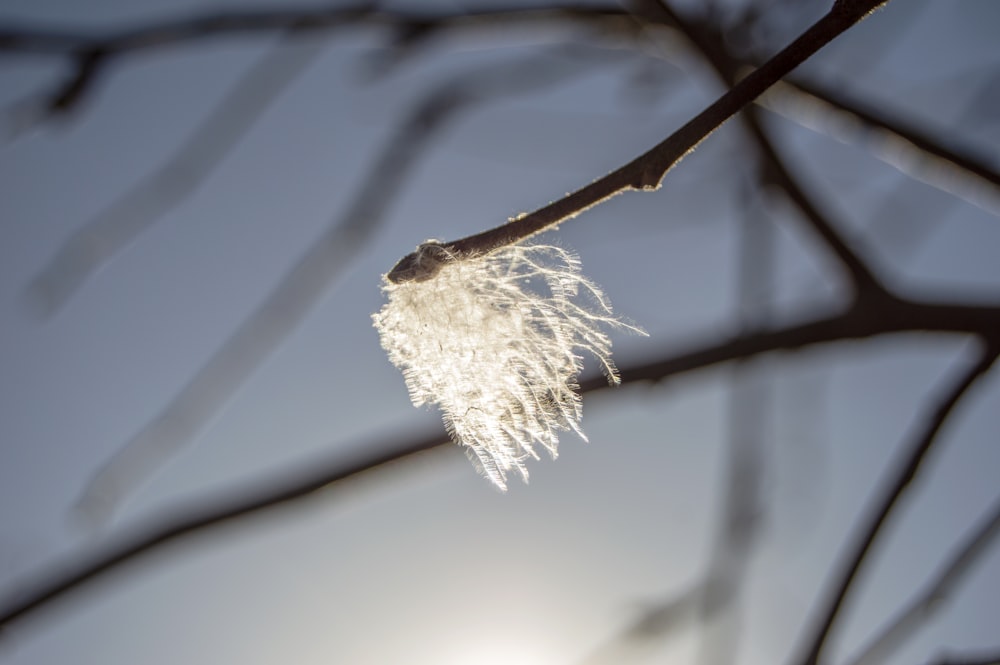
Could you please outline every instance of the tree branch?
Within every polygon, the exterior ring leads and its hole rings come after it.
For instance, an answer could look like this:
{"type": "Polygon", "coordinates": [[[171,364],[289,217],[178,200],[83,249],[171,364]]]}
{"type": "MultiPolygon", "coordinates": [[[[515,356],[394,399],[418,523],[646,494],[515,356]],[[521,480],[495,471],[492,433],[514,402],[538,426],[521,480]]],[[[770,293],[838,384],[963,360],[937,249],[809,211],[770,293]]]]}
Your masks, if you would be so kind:
{"type": "Polygon", "coordinates": [[[1000,649],[992,653],[987,653],[976,655],[964,655],[943,657],[936,661],[933,665],[1000,665],[1000,649]]]}
{"type": "Polygon", "coordinates": [[[848,93],[833,90],[826,86],[800,78],[784,81],[781,87],[782,91],[788,90],[811,97],[839,111],[848,113],[869,128],[873,128],[890,133],[909,143],[919,151],[948,162],[1000,189],[1000,175],[994,167],[990,165],[984,155],[977,155],[959,147],[944,145],[922,129],[897,117],[892,117],[884,111],[852,97],[848,93]]]}
{"type": "Polygon", "coordinates": [[[881,484],[876,496],[870,503],[870,513],[863,518],[834,573],[829,577],[832,581],[820,602],[812,628],[806,628],[807,639],[802,657],[793,659],[793,662],[805,665],[816,665],[845,598],[852,588],[858,572],[866,560],[894,508],[916,476],[924,460],[936,441],[940,430],[961,399],[978,378],[987,372],[997,358],[1000,348],[995,337],[980,353],[980,357],[961,375],[950,390],[936,400],[937,404],[912,441],[889,467],[888,475],[881,484]]]}
{"type": "MultiPolygon", "coordinates": [[[[666,173],[706,138],[773,84],[884,2],[884,0],[837,0],[830,11],[790,44],[662,142],[622,167],[567,196],[531,213],[496,228],[446,244],[443,248],[451,255],[478,255],[524,239],[553,227],[614,196],[628,190],[652,190],[657,189],[666,173]]],[[[392,282],[403,282],[428,276],[420,269],[417,253],[411,253],[399,261],[386,277],[392,282]]]]}
{"type": "Polygon", "coordinates": [[[65,113],[75,108],[110,64],[120,57],[140,51],[207,39],[238,35],[280,33],[297,34],[355,26],[366,26],[396,31],[401,41],[419,35],[423,38],[447,28],[480,25],[492,27],[499,23],[516,24],[526,21],[539,22],[544,20],[607,24],[609,20],[628,17],[622,9],[580,6],[572,4],[541,9],[511,7],[486,8],[475,11],[441,12],[417,12],[401,10],[379,10],[373,3],[365,1],[353,7],[301,7],[248,11],[218,12],[147,24],[103,35],[49,30],[29,27],[0,27],[0,53],[58,56],[70,59],[74,73],[49,96],[48,112],[65,113]]]}
{"type": "Polygon", "coordinates": [[[997,501],[978,526],[952,554],[919,595],[912,600],[862,649],[859,655],[850,661],[851,665],[875,665],[886,662],[894,650],[940,609],[964,578],[1000,535],[1000,501],[997,501]]]}

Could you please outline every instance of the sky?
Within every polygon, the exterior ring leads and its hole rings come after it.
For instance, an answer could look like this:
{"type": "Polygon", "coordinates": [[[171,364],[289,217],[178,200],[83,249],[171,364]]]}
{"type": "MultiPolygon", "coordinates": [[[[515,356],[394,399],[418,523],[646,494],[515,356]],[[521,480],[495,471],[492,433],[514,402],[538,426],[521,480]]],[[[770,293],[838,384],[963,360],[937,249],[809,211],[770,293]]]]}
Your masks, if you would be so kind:
{"type": "MultiPolygon", "coordinates": [[[[624,164],[662,139],[721,93],[703,65],[660,46],[639,53],[571,29],[510,28],[451,34],[392,65],[384,32],[354,29],[280,45],[275,35],[248,35],[182,43],[136,53],[117,61],[72,114],[13,133],[22,101],[57,84],[69,69],[58,57],[0,54],[0,100],[6,131],[0,150],[0,606],[18,587],[172,511],[259,486],[291,469],[440,431],[439,413],[411,406],[401,374],[387,361],[370,318],[383,302],[379,281],[398,259],[427,238],[458,239],[545,204],[624,164]],[[332,254],[345,268],[304,305],[297,325],[281,308],[271,321],[276,341],[194,433],[126,491],[114,514],[99,522],[80,513],[78,499],[105,464],[164,409],[333,223],[359,217],[355,197],[370,178],[385,215],[364,245],[339,244],[332,254]],[[158,171],[254,66],[271,66],[283,88],[215,167],[196,180],[169,179],[184,194],[47,315],[29,287],[71,237],[158,171]],[[457,81],[497,84],[451,115],[412,158],[396,152],[401,122],[430,94],[457,81]],[[409,166],[395,182],[391,166],[409,166]]],[[[530,463],[531,482],[496,491],[453,445],[323,492],[308,501],[163,547],[10,628],[0,641],[0,662],[19,665],[214,662],[260,665],[273,662],[444,665],[697,662],[724,633],[744,664],[776,663],[785,659],[850,531],[927,407],[971,358],[969,345],[954,337],[912,334],[832,345],[694,372],[657,385],[631,384],[585,397],[583,425],[590,442],[566,433],[557,459],[530,463]],[[690,591],[718,552],[717,538],[732,437],[757,440],[762,452],[760,527],[734,611],[708,627],[692,617],[644,641],[614,641],[643,611],[690,591]],[[760,405],[745,432],[738,405],[760,405]]],[[[751,146],[732,122],[683,161],[654,193],[628,193],[587,212],[544,237],[579,253],[585,272],[648,337],[614,334],[616,360],[622,368],[728,336],[747,321],[787,321],[842,304],[845,292],[836,264],[786,205],[767,197],[753,179],[751,146]],[[742,230],[752,222],[773,257],[750,285],[740,266],[742,230]]],[[[868,151],[772,115],[766,120],[784,157],[895,289],[995,303],[1000,279],[998,210],[912,180],[868,151]]],[[[987,83],[1000,69],[999,6],[986,0],[939,3],[896,0],[808,62],[803,71],[981,154],[997,167],[999,100],[987,83]]],[[[947,424],[929,466],[885,533],[833,637],[830,656],[848,659],[907,601],[997,499],[1000,382],[994,372],[971,392],[947,424]]],[[[987,552],[931,621],[886,662],[925,663],[950,650],[995,648],[1000,601],[1000,549],[987,552]]],[[[0,23],[100,32],[241,4],[216,2],[0,2],[0,23]]],[[[782,45],[823,12],[823,2],[779,10],[770,39],[782,45]]],[[[240,121],[236,113],[190,144],[208,150],[240,121]]]]}

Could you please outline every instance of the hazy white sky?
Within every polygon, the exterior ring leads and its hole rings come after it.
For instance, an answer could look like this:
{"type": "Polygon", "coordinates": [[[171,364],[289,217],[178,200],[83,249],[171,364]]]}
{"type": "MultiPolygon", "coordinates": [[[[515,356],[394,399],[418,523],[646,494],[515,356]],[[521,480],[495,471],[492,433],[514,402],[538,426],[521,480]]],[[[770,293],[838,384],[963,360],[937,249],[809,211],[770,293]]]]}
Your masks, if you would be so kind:
{"type": "MultiPolygon", "coordinates": [[[[171,506],[328,455],[438,431],[438,414],[410,406],[402,378],[386,359],[369,318],[380,306],[379,276],[426,237],[456,239],[558,198],[635,157],[692,116],[719,92],[712,84],[652,58],[613,50],[544,59],[566,83],[542,83],[467,108],[441,131],[390,198],[383,227],[295,328],[198,435],[134,492],[107,531],[87,531],[72,506],[100,466],[164,407],[333,221],[343,215],[404,116],[432,88],[454,76],[546,51],[565,35],[503,33],[445,40],[382,78],[369,75],[384,43],[378,32],[337,33],[198,188],[88,280],[63,308],[44,321],[25,306],[25,289],[69,237],[167,159],[276,39],[256,35],[144,51],[113,65],[78,112],[0,145],[0,597],[48,565],[97,548],[112,533],[171,506]],[[661,95],[635,85],[648,76],[663,76],[661,95]]],[[[17,664],[298,663],[523,664],[576,662],[628,624],[642,608],[686,591],[706,569],[723,490],[733,368],[719,367],[654,386],[632,385],[586,398],[583,421],[590,443],[564,435],[558,460],[531,464],[532,482],[500,495],[455,449],[425,457],[291,508],[146,557],[36,617],[15,625],[0,646],[0,662],[17,664]]],[[[912,335],[831,346],[761,362],[766,374],[764,526],[743,593],[739,662],[768,665],[785,657],[849,529],[928,401],[959,368],[968,350],[956,339],[912,335]]],[[[627,194],[568,223],[550,237],[581,254],[585,271],[650,338],[615,336],[619,366],[722,337],[736,330],[740,212],[748,209],[773,225],[775,289],[768,296],[782,314],[830,306],[842,293],[833,263],[783,207],[738,194],[752,183],[741,133],[731,124],[683,162],[654,194],[627,194]]],[[[864,240],[890,283],[955,296],[965,290],[996,303],[1000,225],[991,214],[903,176],[865,153],[773,118],[781,149],[812,191],[864,240]],[[868,235],[873,219],[885,221],[896,235],[868,235]]],[[[992,156],[1000,143],[996,94],[975,100],[1000,65],[997,4],[984,0],[938,3],[897,0],[811,62],[808,70],[992,156]]],[[[997,495],[1000,384],[994,375],[969,396],[947,428],[922,485],[886,534],[830,653],[846,657],[911,595],[997,495]]],[[[986,556],[945,610],[890,663],[922,663],[946,649],[995,647],[1000,603],[1000,553],[986,556]]],[[[240,3],[2,2],[0,21],[101,30],[240,3]]],[[[0,103],[10,104],[67,74],[62,61],[4,55],[0,61],[0,103]]],[[[690,662],[702,634],[685,624],[683,630],[613,656],[609,662],[690,662]]],[[[822,2],[789,17],[782,42],[822,11],[822,2]]]]}

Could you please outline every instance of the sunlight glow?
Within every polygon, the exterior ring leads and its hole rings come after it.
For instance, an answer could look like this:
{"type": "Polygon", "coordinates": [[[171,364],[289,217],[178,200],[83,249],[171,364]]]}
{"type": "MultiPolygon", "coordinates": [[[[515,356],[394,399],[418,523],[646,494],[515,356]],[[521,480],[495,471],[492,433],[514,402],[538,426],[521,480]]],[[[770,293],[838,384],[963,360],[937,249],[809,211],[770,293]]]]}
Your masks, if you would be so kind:
{"type": "Polygon", "coordinates": [[[438,662],[444,665],[551,665],[552,659],[524,645],[485,645],[481,644],[463,649],[452,657],[438,662]]]}

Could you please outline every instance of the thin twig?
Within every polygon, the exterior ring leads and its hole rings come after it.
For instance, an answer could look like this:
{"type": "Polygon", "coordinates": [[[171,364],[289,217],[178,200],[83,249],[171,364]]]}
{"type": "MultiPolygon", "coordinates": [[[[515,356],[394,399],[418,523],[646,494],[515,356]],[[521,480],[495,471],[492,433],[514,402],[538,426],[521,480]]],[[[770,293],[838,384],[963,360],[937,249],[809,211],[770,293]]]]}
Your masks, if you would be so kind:
{"type": "Polygon", "coordinates": [[[980,351],[978,360],[971,365],[945,394],[935,400],[936,406],[919,429],[914,439],[889,467],[888,475],[880,485],[876,496],[870,503],[870,510],[855,532],[835,572],[830,575],[828,589],[820,601],[815,620],[807,626],[803,656],[794,658],[792,662],[804,665],[816,665],[845,598],[851,590],[857,574],[866,560],[894,508],[918,473],[922,463],[938,438],[938,433],[961,399],[980,376],[987,372],[997,358],[1000,348],[995,340],[980,351]]]}
{"type": "Polygon", "coordinates": [[[28,287],[28,297],[44,317],[50,315],[68,300],[86,280],[120,250],[195,192],[216,166],[239,142],[268,107],[326,47],[321,43],[291,43],[287,37],[271,49],[243,75],[173,155],[152,173],[124,192],[110,205],[76,231],[28,287]]]}
{"type": "Polygon", "coordinates": [[[850,663],[854,665],[875,665],[886,662],[895,650],[922,625],[932,618],[933,614],[943,607],[949,596],[972,570],[977,562],[989,549],[1000,535],[1000,501],[996,501],[979,525],[951,555],[947,561],[918,595],[899,611],[893,619],[879,631],[850,663]]]}
{"type": "MultiPolygon", "coordinates": [[[[761,154],[765,163],[764,173],[766,178],[778,186],[799,209],[813,230],[818,234],[847,270],[857,295],[866,295],[873,292],[884,292],[885,288],[867,265],[840,235],[834,224],[806,192],[804,188],[788,170],[762,126],[757,108],[749,105],[740,117],[761,154]]],[[[721,35],[697,28],[693,23],[673,10],[665,0],[648,0],[642,3],[645,14],[679,29],[710,64],[724,84],[731,87],[738,86],[741,63],[730,55],[721,35]]]]}
{"type": "MultiPolygon", "coordinates": [[[[699,615],[701,629],[696,662],[705,665],[728,665],[736,663],[744,617],[741,605],[742,594],[767,511],[763,488],[764,469],[768,466],[767,417],[773,402],[773,377],[766,359],[755,358],[736,361],[731,368],[724,478],[721,483],[723,498],[709,552],[702,593],[699,599],[699,615]]],[[[756,206],[748,206],[740,227],[740,251],[736,287],[742,327],[747,332],[766,328],[772,313],[771,300],[774,282],[775,229],[756,206]]]]}
{"type": "MultiPolygon", "coordinates": [[[[837,1],[831,10],[786,47],[662,142],[622,167],[567,196],[506,224],[444,245],[449,255],[477,255],[514,243],[553,227],[616,195],[629,190],[656,190],[670,169],[731,117],[752,102],[765,90],[884,2],[880,0],[837,1]]],[[[399,261],[387,277],[391,282],[402,282],[429,277],[417,253],[411,253],[399,261]]]]}

